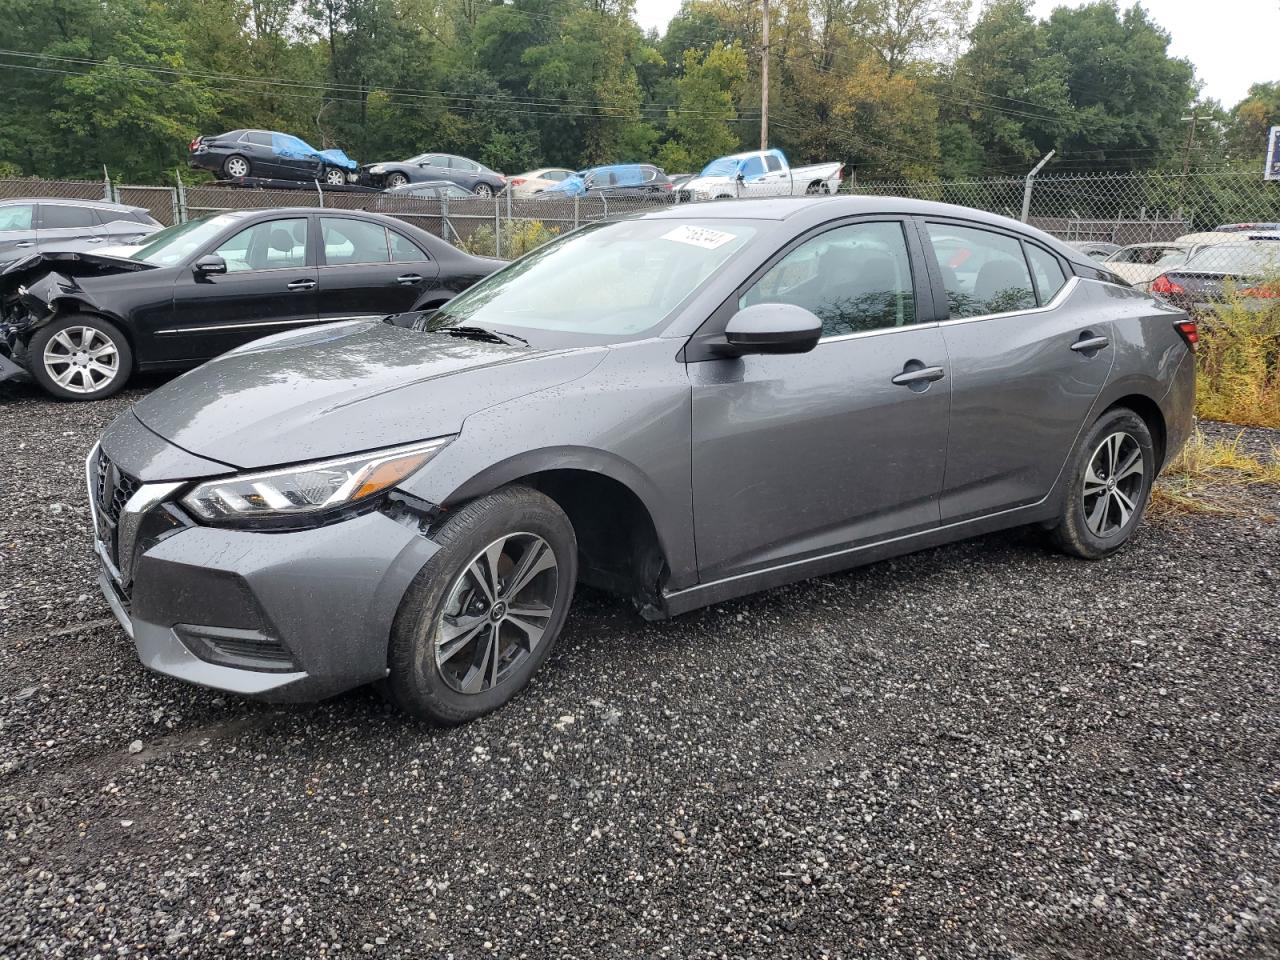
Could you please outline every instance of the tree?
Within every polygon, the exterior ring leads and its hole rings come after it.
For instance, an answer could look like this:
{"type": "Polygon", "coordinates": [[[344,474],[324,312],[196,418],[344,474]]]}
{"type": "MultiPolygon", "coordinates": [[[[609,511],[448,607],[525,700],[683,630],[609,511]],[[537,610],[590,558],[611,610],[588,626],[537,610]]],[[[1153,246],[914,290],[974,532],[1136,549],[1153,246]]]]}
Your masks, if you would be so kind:
{"type": "Polygon", "coordinates": [[[741,48],[717,42],[703,54],[695,49],[685,50],[683,57],[683,74],[676,82],[678,106],[668,114],[668,139],[658,152],[659,164],[670,171],[700,170],[711,159],[734,151],[740,143],[730,124],[738,117],[734,102],[747,75],[746,55],[741,48]]]}

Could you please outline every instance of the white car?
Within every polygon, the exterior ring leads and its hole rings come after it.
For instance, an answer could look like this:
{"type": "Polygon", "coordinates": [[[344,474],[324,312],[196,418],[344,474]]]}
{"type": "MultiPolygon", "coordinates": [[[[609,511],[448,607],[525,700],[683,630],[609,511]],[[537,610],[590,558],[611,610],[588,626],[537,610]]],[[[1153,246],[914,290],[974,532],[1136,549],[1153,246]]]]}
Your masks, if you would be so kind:
{"type": "Polygon", "coordinates": [[[787,196],[834,194],[838,192],[843,173],[843,166],[839,161],[792,168],[780,150],[771,149],[762,151],[751,151],[718,158],[706,166],[701,173],[681,186],[678,194],[682,201],[750,197],[787,196]]]}
{"type": "Polygon", "coordinates": [[[535,170],[525,172],[509,179],[508,186],[514,197],[528,197],[542,192],[552,186],[574,175],[575,171],[563,168],[540,168],[535,170]]]}
{"type": "Polygon", "coordinates": [[[1149,290],[1151,283],[1162,274],[1185,263],[1190,257],[1206,247],[1241,241],[1241,233],[1212,231],[1185,234],[1172,241],[1149,242],[1129,245],[1114,253],[1105,261],[1107,268],[1138,289],[1149,290]]]}

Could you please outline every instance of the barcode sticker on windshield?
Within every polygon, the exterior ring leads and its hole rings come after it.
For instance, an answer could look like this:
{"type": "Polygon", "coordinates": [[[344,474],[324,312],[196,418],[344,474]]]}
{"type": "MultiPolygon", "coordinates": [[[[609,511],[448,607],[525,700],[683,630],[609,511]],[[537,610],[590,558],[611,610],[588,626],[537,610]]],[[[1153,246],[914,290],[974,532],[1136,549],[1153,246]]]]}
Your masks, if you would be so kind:
{"type": "Polygon", "coordinates": [[[662,235],[662,239],[666,239],[708,249],[715,249],[735,239],[735,234],[698,226],[682,225],[662,235]]]}

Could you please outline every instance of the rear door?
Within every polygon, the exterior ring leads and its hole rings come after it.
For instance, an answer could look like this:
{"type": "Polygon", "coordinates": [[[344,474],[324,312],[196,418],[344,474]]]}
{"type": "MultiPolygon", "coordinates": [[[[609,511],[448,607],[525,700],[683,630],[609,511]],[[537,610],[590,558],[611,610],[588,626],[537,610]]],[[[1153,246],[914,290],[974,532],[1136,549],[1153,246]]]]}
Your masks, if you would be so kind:
{"type": "Polygon", "coordinates": [[[947,303],[949,318],[940,324],[952,370],[952,401],[946,475],[940,511],[943,524],[1035,503],[1048,495],[1110,373],[1115,351],[1110,347],[1111,325],[1093,313],[1073,309],[1069,301],[1077,280],[1070,278],[1068,265],[1045,247],[1013,233],[965,222],[929,219],[920,224],[926,249],[932,250],[936,300],[947,303]]]}
{"type": "Polygon", "coordinates": [[[243,228],[200,253],[222,256],[228,267],[225,275],[197,276],[187,269],[181,272],[174,288],[174,309],[172,325],[154,332],[158,360],[204,360],[252,340],[296,326],[317,322],[317,268],[309,240],[314,228],[308,216],[264,220],[243,228]]]}
{"type": "Polygon", "coordinates": [[[320,215],[321,257],[319,271],[319,317],[324,321],[385,316],[410,310],[434,283],[438,273],[438,266],[406,236],[375,221],[346,217],[320,215]]]}
{"type": "Polygon", "coordinates": [[[37,248],[41,252],[65,250],[79,251],[92,249],[96,246],[104,244],[104,236],[95,211],[91,208],[72,204],[41,201],[37,206],[38,227],[37,248]]]}
{"type": "Polygon", "coordinates": [[[36,212],[34,203],[0,205],[0,266],[36,252],[37,234],[36,212]]]}
{"type": "Polygon", "coordinates": [[[687,364],[693,388],[692,433],[695,529],[700,575],[705,582],[938,526],[951,390],[945,346],[937,324],[932,321],[932,302],[922,250],[912,225],[896,218],[877,218],[825,226],[796,241],[762,268],[709,323],[720,326],[739,308],[766,302],[791,303],[813,311],[823,322],[823,339],[807,354],[708,359],[687,364]]]}

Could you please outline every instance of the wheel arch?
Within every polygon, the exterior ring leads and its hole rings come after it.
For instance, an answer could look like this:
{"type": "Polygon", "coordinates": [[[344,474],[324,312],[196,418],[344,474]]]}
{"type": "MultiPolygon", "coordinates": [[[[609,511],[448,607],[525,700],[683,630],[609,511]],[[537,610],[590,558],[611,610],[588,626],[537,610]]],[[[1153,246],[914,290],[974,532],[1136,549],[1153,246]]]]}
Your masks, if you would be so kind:
{"type": "Polygon", "coordinates": [[[1103,410],[1100,416],[1115,409],[1122,408],[1129,409],[1142,418],[1151,434],[1156,453],[1157,471],[1163,468],[1167,448],[1168,430],[1164,415],[1158,403],[1148,395],[1140,393],[1129,393],[1114,400],[1103,410]]]}

